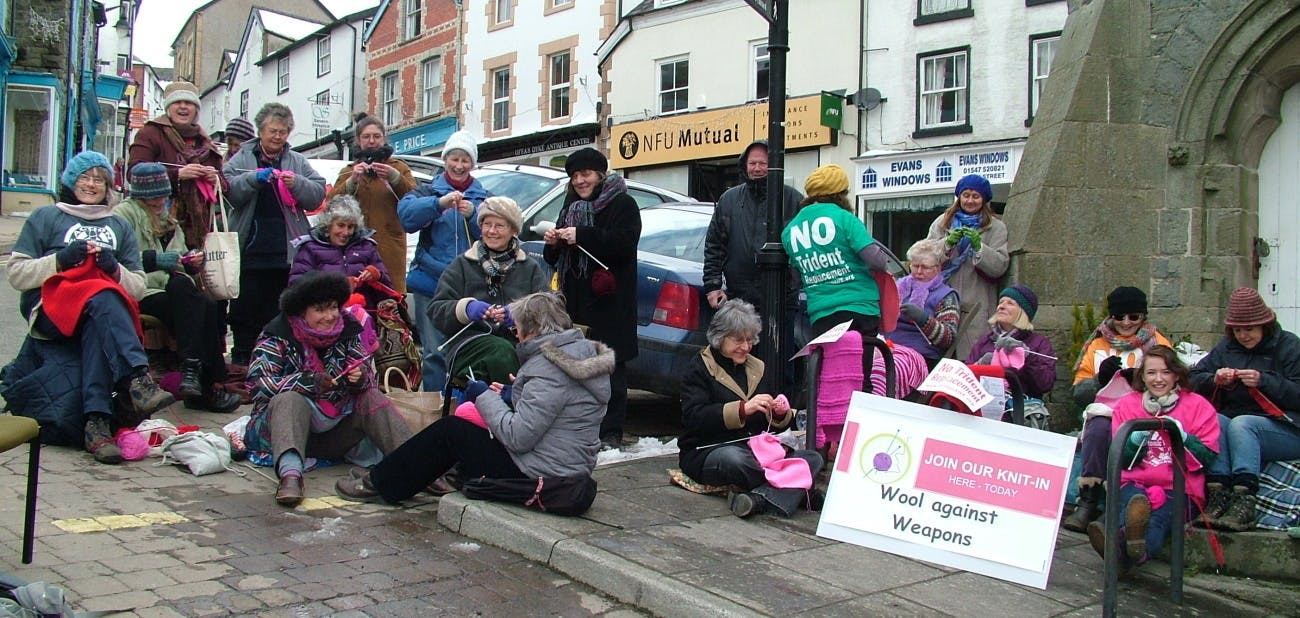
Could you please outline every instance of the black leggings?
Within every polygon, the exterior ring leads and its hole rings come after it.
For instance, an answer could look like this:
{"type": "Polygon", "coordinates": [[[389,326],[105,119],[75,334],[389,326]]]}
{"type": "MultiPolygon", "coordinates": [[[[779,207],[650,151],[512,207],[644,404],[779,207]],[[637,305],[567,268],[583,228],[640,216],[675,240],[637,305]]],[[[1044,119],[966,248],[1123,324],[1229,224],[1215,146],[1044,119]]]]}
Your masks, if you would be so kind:
{"type": "Polygon", "coordinates": [[[225,317],[226,311],[225,302],[210,301],[199,291],[190,277],[182,274],[172,274],[163,293],[149,295],[139,302],[140,313],[157,317],[171,332],[176,340],[178,354],[182,360],[200,360],[203,365],[203,385],[224,380],[226,376],[224,357],[225,317]]]}
{"type": "Polygon", "coordinates": [[[464,479],[491,478],[527,478],[517,467],[503,444],[491,436],[489,431],[459,417],[449,416],[438,420],[408,440],[384,458],[370,473],[371,483],[383,498],[390,503],[397,503],[410,498],[458,464],[464,479]]]}

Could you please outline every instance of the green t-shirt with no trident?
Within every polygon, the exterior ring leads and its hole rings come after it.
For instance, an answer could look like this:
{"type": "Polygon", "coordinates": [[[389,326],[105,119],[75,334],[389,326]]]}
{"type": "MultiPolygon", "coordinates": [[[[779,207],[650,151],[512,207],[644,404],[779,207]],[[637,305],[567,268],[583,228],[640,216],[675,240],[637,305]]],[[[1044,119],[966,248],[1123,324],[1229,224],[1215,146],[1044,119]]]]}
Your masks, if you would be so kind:
{"type": "Polygon", "coordinates": [[[858,252],[874,242],[861,220],[836,204],[817,203],[803,207],[782,233],[782,242],[792,266],[800,272],[806,293],[810,320],[814,322],[837,311],[849,311],[865,315],[880,316],[879,289],[858,252]]]}

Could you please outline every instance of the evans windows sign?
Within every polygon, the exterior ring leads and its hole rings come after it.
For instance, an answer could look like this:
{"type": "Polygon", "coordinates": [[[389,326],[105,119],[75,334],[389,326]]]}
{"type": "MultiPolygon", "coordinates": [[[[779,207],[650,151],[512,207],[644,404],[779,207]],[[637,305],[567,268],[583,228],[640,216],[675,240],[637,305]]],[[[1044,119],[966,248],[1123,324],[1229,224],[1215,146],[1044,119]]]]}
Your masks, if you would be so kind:
{"type": "Polygon", "coordinates": [[[1011,184],[1023,152],[1024,141],[993,146],[965,147],[865,156],[857,159],[855,190],[857,195],[875,198],[932,194],[952,190],[960,178],[969,174],[980,174],[994,184],[1011,184]]]}

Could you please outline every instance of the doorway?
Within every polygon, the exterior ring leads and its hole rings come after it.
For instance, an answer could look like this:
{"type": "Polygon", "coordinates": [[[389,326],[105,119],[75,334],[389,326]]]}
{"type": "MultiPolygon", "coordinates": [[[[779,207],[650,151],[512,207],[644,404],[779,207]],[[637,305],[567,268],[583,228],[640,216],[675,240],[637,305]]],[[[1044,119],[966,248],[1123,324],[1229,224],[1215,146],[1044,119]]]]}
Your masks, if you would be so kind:
{"type": "Polygon", "coordinates": [[[1294,329],[1300,322],[1300,286],[1295,275],[1300,267],[1300,225],[1298,221],[1294,187],[1295,178],[1300,178],[1300,83],[1291,87],[1283,96],[1280,112],[1281,122],[1263,148],[1258,169],[1258,227],[1259,241],[1254,244],[1259,267],[1258,289],[1265,302],[1276,311],[1279,322],[1284,328],[1294,329]]]}

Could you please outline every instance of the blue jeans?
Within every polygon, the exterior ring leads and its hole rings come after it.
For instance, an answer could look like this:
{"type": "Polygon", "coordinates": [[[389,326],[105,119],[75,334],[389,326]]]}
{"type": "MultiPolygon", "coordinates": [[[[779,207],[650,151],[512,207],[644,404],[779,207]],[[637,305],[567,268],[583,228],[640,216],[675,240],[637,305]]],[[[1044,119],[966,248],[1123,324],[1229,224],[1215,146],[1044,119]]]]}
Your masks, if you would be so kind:
{"type": "Polygon", "coordinates": [[[446,384],[448,368],[444,354],[437,348],[445,343],[447,335],[436,328],[429,311],[433,299],[418,293],[412,293],[413,320],[421,341],[421,360],[422,390],[429,392],[442,392],[446,384]]]}
{"type": "MultiPolygon", "coordinates": [[[[715,447],[706,457],[699,482],[712,485],[737,485],[763,497],[768,503],[772,510],[786,517],[793,515],[805,495],[805,490],[796,488],[776,488],[768,484],[762,467],[747,444],[742,442],[715,447]]],[[[815,477],[822,467],[824,460],[818,452],[809,450],[796,450],[788,453],[788,457],[804,459],[808,463],[811,474],[815,477]]]]}
{"type": "Polygon", "coordinates": [[[1219,413],[1220,430],[1219,445],[1219,455],[1209,469],[1207,474],[1221,482],[1227,482],[1230,476],[1234,482],[1239,477],[1258,477],[1264,464],[1268,462],[1300,459],[1300,429],[1286,422],[1259,415],[1244,415],[1231,418],[1219,413]]]}
{"type": "Polygon", "coordinates": [[[63,337],[44,314],[38,318],[36,329],[55,341],[66,342],[79,347],[81,359],[82,408],[84,412],[112,415],[114,410],[112,396],[115,385],[148,365],[148,360],[125,302],[119,295],[113,292],[99,292],[86,301],[76,332],[71,338],[63,337]]]}
{"type": "MultiPolygon", "coordinates": [[[[1143,562],[1150,557],[1158,554],[1165,542],[1169,539],[1172,526],[1173,502],[1173,494],[1170,490],[1168,500],[1158,509],[1153,509],[1151,513],[1145,536],[1147,556],[1139,561],[1143,562]]],[[[1131,500],[1138,495],[1145,495],[1145,490],[1137,485],[1126,483],[1120,488],[1119,530],[1123,530],[1127,523],[1127,508],[1131,500]]],[[[1193,502],[1189,498],[1185,511],[1185,515],[1188,520],[1192,519],[1199,511],[1193,502]]]]}

